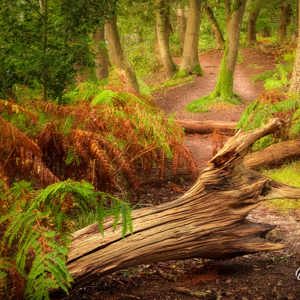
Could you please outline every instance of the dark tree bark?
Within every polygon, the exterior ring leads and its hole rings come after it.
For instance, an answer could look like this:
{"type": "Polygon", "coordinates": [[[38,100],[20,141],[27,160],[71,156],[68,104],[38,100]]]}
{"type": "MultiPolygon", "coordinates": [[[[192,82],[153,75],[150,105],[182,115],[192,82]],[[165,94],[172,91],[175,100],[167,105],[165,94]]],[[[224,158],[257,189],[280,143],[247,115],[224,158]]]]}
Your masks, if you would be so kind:
{"type": "Polygon", "coordinates": [[[200,24],[201,0],[189,0],[189,7],[187,21],[187,25],[185,35],[183,53],[182,61],[180,66],[180,70],[186,74],[191,74],[202,75],[202,71],[199,60],[198,47],[200,24]]]}
{"type": "Polygon", "coordinates": [[[68,259],[68,268],[75,279],[80,280],[92,274],[106,274],[124,268],[136,265],[174,259],[183,259],[197,257],[216,259],[222,259],[255,252],[283,249],[283,245],[266,241],[263,236],[274,227],[269,225],[253,223],[245,219],[251,210],[258,206],[260,202],[269,199],[286,197],[291,198],[300,198],[300,189],[290,187],[276,182],[252,170],[245,168],[242,162],[244,157],[255,141],[277,130],[283,125],[277,118],[262,128],[250,133],[239,132],[227,142],[223,148],[211,159],[206,169],[203,170],[192,188],[179,198],[173,201],[149,208],[137,209],[132,212],[133,231],[122,238],[119,230],[113,231],[113,221],[107,221],[104,225],[105,232],[104,237],[100,234],[96,223],[74,233],[68,259]]]}
{"type": "Polygon", "coordinates": [[[164,68],[164,70],[168,77],[170,77],[176,72],[176,67],[172,59],[170,51],[169,42],[170,25],[169,20],[169,2],[162,0],[156,0],[155,2],[156,8],[155,6],[156,24],[156,34],[159,53],[161,62],[164,68]]]}
{"type": "Polygon", "coordinates": [[[295,159],[300,157],[300,140],[287,140],[289,141],[284,141],[270,146],[260,151],[255,152],[247,155],[244,160],[244,164],[248,167],[253,169],[257,169],[263,167],[272,167],[277,166],[289,160],[295,159]]]}
{"type": "MultiPolygon", "coordinates": [[[[296,55],[293,70],[292,77],[290,83],[289,93],[297,95],[300,95],[300,33],[299,35],[300,29],[300,11],[298,8],[298,31],[297,44],[296,55]]],[[[298,0],[298,6],[300,6],[300,0],[298,0]]]]}
{"type": "Polygon", "coordinates": [[[252,5],[251,8],[249,16],[248,25],[248,44],[251,45],[255,44],[257,40],[256,39],[256,22],[258,17],[263,3],[262,0],[253,0],[251,4],[252,5]]]}
{"type": "Polygon", "coordinates": [[[185,133],[192,134],[196,133],[199,134],[205,134],[212,133],[216,131],[220,134],[229,135],[233,135],[236,131],[237,123],[235,122],[214,121],[210,120],[204,121],[180,120],[176,120],[176,123],[180,125],[184,128],[185,132],[185,133]]]}
{"type": "Polygon", "coordinates": [[[93,37],[94,43],[93,47],[94,53],[95,66],[95,70],[96,76],[98,80],[102,80],[108,76],[108,56],[106,47],[105,43],[104,30],[104,25],[98,27],[94,33],[93,37]]]}
{"type": "Polygon", "coordinates": [[[117,21],[116,16],[112,16],[111,18],[106,20],[105,25],[105,33],[106,39],[108,43],[109,57],[112,65],[124,71],[128,80],[128,83],[134,92],[138,92],[139,90],[137,79],[135,74],[133,70],[129,64],[123,52],[117,27],[117,21]]]}
{"type": "Polygon", "coordinates": [[[289,1],[284,0],[281,5],[281,11],[279,28],[278,33],[279,38],[279,42],[282,43],[286,40],[287,36],[287,28],[291,20],[291,14],[292,12],[291,5],[289,2],[289,1]]]}
{"type": "Polygon", "coordinates": [[[218,49],[223,49],[225,44],[225,42],[222,31],[221,31],[220,27],[211,7],[209,5],[205,4],[204,8],[206,12],[207,17],[211,24],[212,31],[214,34],[216,40],[216,44],[218,49]]]}
{"type": "Polygon", "coordinates": [[[184,42],[186,27],[186,19],[184,6],[181,3],[176,10],[177,22],[177,29],[179,36],[181,51],[182,54],[184,46],[184,42]]]}
{"type": "Polygon", "coordinates": [[[245,8],[246,0],[233,0],[233,2],[229,1],[226,1],[227,21],[226,28],[227,36],[225,44],[225,48],[217,81],[215,89],[211,95],[211,98],[220,98],[220,100],[232,102],[232,99],[236,98],[234,94],[233,87],[233,82],[234,74],[238,53],[239,46],[240,28],[245,8]]]}
{"type": "Polygon", "coordinates": [[[48,98],[48,78],[49,74],[47,58],[48,46],[48,0],[39,0],[40,12],[42,19],[42,23],[43,31],[42,36],[43,42],[42,40],[43,47],[43,51],[42,80],[43,94],[43,98],[46,102],[48,98]]]}

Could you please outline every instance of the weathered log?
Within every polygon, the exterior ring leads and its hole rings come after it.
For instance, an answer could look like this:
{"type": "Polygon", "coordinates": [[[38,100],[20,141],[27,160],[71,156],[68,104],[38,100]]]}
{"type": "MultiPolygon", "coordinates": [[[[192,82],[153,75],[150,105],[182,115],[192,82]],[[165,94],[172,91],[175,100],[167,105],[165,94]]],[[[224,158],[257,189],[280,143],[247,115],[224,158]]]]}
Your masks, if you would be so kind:
{"type": "Polygon", "coordinates": [[[245,166],[249,168],[256,169],[263,167],[272,167],[277,166],[289,160],[300,157],[300,140],[290,140],[288,141],[284,141],[270,146],[260,151],[255,152],[247,155],[244,160],[245,166]]]}
{"type": "Polygon", "coordinates": [[[176,120],[177,124],[181,125],[184,129],[186,133],[191,134],[197,133],[200,134],[205,134],[212,133],[216,131],[221,134],[233,136],[236,131],[237,122],[213,121],[209,120],[205,121],[182,120],[176,120]]]}
{"type": "Polygon", "coordinates": [[[211,159],[206,169],[202,171],[195,184],[182,196],[176,200],[153,207],[134,210],[132,214],[133,224],[133,232],[122,238],[119,230],[114,231],[112,221],[107,221],[104,225],[105,235],[100,234],[96,223],[74,233],[68,259],[68,267],[71,273],[76,280],[82,279],[94,273],[106,274],[116,270],[140,264],[173,259],[183,259],[197,257],[217,259],[222,258],[227,258],[248,253],[281,249],[284,245],[269,242],[263,238],[274,226],[253,223],[245,219],[249,212],[261,202],[267,199],[282,197],[300,198],[300,189],[289,187],[275,182],[252,170],[245,168],[242,162],[244,157],[253,143],[260,138],[277,130],[283,124],[277,119],[272,121],[263,128],[250,133],[238,132],[234,137],[230,138],[223,148],[211,159]]]}

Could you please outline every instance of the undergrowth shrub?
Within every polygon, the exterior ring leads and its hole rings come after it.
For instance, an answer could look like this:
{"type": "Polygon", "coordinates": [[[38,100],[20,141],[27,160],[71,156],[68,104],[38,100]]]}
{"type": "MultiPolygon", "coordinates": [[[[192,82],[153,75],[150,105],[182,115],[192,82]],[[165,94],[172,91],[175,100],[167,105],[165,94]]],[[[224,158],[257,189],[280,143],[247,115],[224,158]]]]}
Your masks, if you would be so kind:
{"type": "Polygon", "coordinates": [[[12,295],[11,299],[26,297],[28,299],[49,299],[49,289],[61,288],[66,291],[70,287],[71,278],[66,267],[67,248],[70,242],[70,232],[78,228],[78,224],[85,225],[83,220],[91,221],[95,218],[101,225],[105,215],[114,215],[116,226],[122,218],[123,236],[131,229],[128,204],[106,193],[123,194],[129,190],[135,191],[144,180],[155,178],[164,178],[168,170],[175,173],[185,167],[196,176],[197,168],[189,150],[183,145],[183,131],[172,118],[165,118],[151,103],[149,99],[116,90],[109,90],[88,83],[68,92],[65,96],[66,105],[59,105],[54,102],[23,100],[22,107],[13,101],[0,100],[0,234],[0,290],[4,290],[4,295],[12,295]],[[32,184],[26,183],[23,179],[30,180],[32,184]]]}
{"type": "Polygon", "coordinates": [[[17,179],[29,179],[42,186],[70,178],[77,180],[85,179],[94,184],[98,190],[119,190],[136,189],[148,176],[164,177],[167,169],[171,163],[175,175],[179,168],[186,168],[196,175],[197,168],[188,149],[183,144],[183,131],[171,118],[167,118],[156,109],[147,98],[138,97],[133,94],[99,88],[94,88],[94,93],[77,90],[70,104],[66,105],[59,105],[53,102],[33,101],[26,101],[22,107],[11,101],[0,100],[0,127],[1,131],[0,144],[0,175],[7,183],[17,179]],[[78,95],[87,95],[83,101],[78,101],[78,95]],[[21,116],[21,121],[16,121],[21,116]]]}
{"type": "Polygon", "coordinates": [[[285,93],[275,90],[271,91],[267,91],[262,94],[259,99],[251,103],[246,109],[242,115],[237,127],[246,131],[255,129],[261,127],[272,118],[276,117],[281,119],[285,122],[285,126],[276,134],[268,135],[256,142],[253,146],[253,150],[258,150],[266,147],[273,143],[292,138],[297,138],[300,134],[300,101],[296,98],[289,98],[285,93]]]}
{"type": "Polygon", "coordinates": [[[281,89],[285,89],[288,87],[289,83],[289,78],[293,68],[294,54],[289,52],[284,54],[282,58],[283,62],[281,63],[277,63],[274,69],[275,70],[268,70],[260,74],[256,75],[253,79],[255,81],[262,80],[264,83],[264,88],[267,90],[281,89]]]}
{"type": "Polygon", "coordinates": [[[119,224],[121,218],[123,235],[132,230],[131,226],[130,211],[128,204],[108,194],[95,191],[93,186],[86,182],[78,182],[67,180],[50,185],[41,190],[34,190],[30,183],[22,181],[14,183],[10,189],[2,189],[0,195],[1,210],[0,225],[0,281],[2,292],[1,299],[5,295],[10,299],[49,299],[49,291],[59,288],[67,292],[72,280],[66,265],[68,249],[71,239],[70,233],[74,227],[74,222],[78,216],[84,214],[89,210],[94,210],[96,218],[94,221],[98,221],[100,230],[103,234],[103,221],[106,216],[113,215],[115,228],[119,224]]]}

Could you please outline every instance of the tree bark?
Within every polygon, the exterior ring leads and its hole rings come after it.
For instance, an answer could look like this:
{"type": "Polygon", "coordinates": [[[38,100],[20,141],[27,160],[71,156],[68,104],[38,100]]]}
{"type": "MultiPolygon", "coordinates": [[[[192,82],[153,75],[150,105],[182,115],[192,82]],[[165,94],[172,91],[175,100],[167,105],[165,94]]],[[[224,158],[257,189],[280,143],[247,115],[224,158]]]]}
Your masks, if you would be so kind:
{"type": "Polygon", "coordinates": [[[181,52],[182,54],[184,46],[184,42],[186,27],[186,19],[184,6],[181,3],[176,10],[177,22],[177,30],[179,35],[179,39],[180,43],[181,52]]]}
{"type": "Polygon", "coordinates": [[[219,98],[225,101],[231,102],[235,97],[233,90],[233,79],[237,58],[239,45],[240,29],[241,24],[245,8],[246,0],[234,0],[230,7],[225,10],[230,10],[227,16],[227,20],[226,29],[227,35],[224,52],[219,73],[216,86],[214,91],[211,96],[213,98],[219,98]]]}
{"type": "Polygon", "coordinates": [[[289,160],[295,159],[300,157],[300,140],[290,140],[274,144],[260,151],[255,152],[247,155],[244,160],[245,166],[249,168],[256,169],[263,167],[272,167],[277,166],[289,160]]]}
{"type": "Polygon", "coordinates": [[[95,71],[96,77],[98,80],[102,80],[108,76],[108,56],[106,47],[105,43],[104,30],[104,25],[100,25],[96,30],[93,35],[94,45],[93,44],[95,67],[95,71]]]}
{"type": "Polygon", "coordinates": [[[204,7],[206,12],[207,17],[211,24],[211,27],[215,37],[216,43],[218,49],[223,49],[225,44],[225,42],[222,31],[221,31],[220,27],[211,7],[210,6],[206,4],[204,7]]]}
{"type": "Polygon", "coordinates": [[[42,66],[42,70],[41,74],[43,91],[43,100],[47,101],[48,99],[48,87],[49,73],[47,57],[48,49],[48,0],[39,0],[40,12],[42,20],[43,33],[42,34],[42,43],[43,47],[42,52],[43,50],[42,66]]]}
{"type": "Polygon", "coordinates": [[[115,15],[105,21],[105,35],[108,43],[109,57],[112,65],[124,71],[131,89],[135,92],[138,92],[139,90],[137,79],[135,74],[124,55],[121,45],[120,39],[117,27],[117,20],[115,15]]]}
{"type": "Polygon", "coordinates": [[[269,242],[264,239],[265,234],[274,227],[269,225],[252,223],[245,219],[249,212],[265,200],[284,197],[295,198],[300,198],[300,189],[290,187],[276,182],[244,167],[242,162],[243,158],[256,140],[277,130],[284,124],[276,118],[262,128],[250,133],[239,132],[227,142],[223,148],[211,159],[206,169],[204,169],[191,189],[179,198],[173,201],[150,208],[137,209],[132,212],[133,232],[127,233],[125,238],[122,238],[119,230],[113,231],[113,223],[110,219],[104,225],[104,237],[98,230],[98,225],[94,224],[74,233],[68,259],[68,268],[75,279],[80,280],[94,273],[105,274],[124,268],[140,264],[175,259],[183,259],[197,257],[216,259],[228,258],[249,253],[281,249],[283,245],[269,242]]]}
{"type": "Polygon", "coordinates": [[[180,125],[184,128],[185,132],[185,133],[192,134],[196,133],[199,134],[205,134],[212,133],[216,131],[220,134],[229,135],[233,135],[236,131],[237,123],[235,122],[214,121],[210,120],[204,121],[180,120],[176,120],[176,123],[180,125]]]}
{"type": "MultiPolygon", "coordinates": [[[[300,33],[299,35],[300,29],[300,9],[298,9],[298,31],[297,44],[296,55],[293,70],[289,91],[290,94],[294,94],[299,95],[300,93],[300,33]]],[[[298,0],[298,7],[300,7],[300,0],[298,0]]]]}
{"type": "Polygon", "coordinates": [[[260,12],[262,4],[262,0],[253,0],[251,4],[253,4],[252,5],[249,16],[248,25],[248,44],[250,45],[254,45],[256,42],[257,41],[256,36],[256,22],[260,12]]]}
{"type": "Polygon", "coordinates": [[[187,21],[187,25],[185,35],[183,53],[182,62],[180,66],[180,70],[186,74],[193,74],[202,75],[202,71],[199,60],[198,47],[199,34],[200,26],[200,18],[201,0],[189,0],[189,7],[187,21]]]}
{"type": "Polygon", "coordinates": [[[164,70],[168,77],[170,77],[176,72],[176,67],[172,59],[170,51],[169,42],[169,9],[168,5],[169,5],[168,1],[160,0],[156,0],[155,4],[156,4],[155,10],[156,20],[156,33],[159,53],[160,55],[160,59],[162,63],[164,70]]]}
{"type": "Polygon", "coordinates": [[[286,1],[282,1],[281,7],[281,11],[279,28],[278,32],[279,42],[282,43],[286,40],[287,34],[287,28],[291,20],[291,5],[288,1],[284,0],[286,1]]]}

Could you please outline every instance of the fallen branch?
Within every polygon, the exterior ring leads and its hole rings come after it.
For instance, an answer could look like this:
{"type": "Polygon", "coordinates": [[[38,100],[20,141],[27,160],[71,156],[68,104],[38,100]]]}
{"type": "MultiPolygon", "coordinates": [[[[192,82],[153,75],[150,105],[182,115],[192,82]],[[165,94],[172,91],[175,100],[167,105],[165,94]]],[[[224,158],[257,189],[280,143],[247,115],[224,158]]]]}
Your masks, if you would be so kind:
{"type": "Polygon", "coordinates": [[[288,140],[290,141],[279,142],[281,143],[274,144],[260,151],[255,152],[247,155],[244,160],[244,164],[249,168],[257,169],[263,167],[272,167],[277,166],[287,161],[295,158],[300,157],[300,140],[288,140]]]}
{"type": "Polygon", "coordinates": [[[113,223],[110,219],[104,225],[105,235],[100,234],[96,223],[74,233],[68,259],[68,268],[75,279],[79,280],[96,273],[105,274],[135,265],[173,259],[183,259],[197,257],[216,259],[233,257],[239,255],[261,251],[268,251],[282,249],[284,245],[265,241],[264,236],[275,226],[253,223],[245,219],[248,213],[262,201],[276,197],[283,197],[296,198],[300,196],[300,189],[292,188],[275,182],[254,171],[244,167],[242,161],[252,144],[258,139],[279,129],[283,124],[276,118],[264,127],[251,133],[238,132],[235,136],[229,139],[225,145],[210,161],[190,190],[176,200],[150,208],[137,209],[132,212],[133,226],[133,232],[122,238],[119,230],[113,231],[113,223]]]}
{"type": "Polygon", "coordinates": [[[221,134],[228,135],[233,135],[236,131],[237,122],[212,121],[210,120],[204,121],[182,120],[176,120],[177,123],[183,127],[186,133],[190,134],[194,134],[196,133],[201,134],[205,134],[212,133],[216,131],[221,134]]]}

